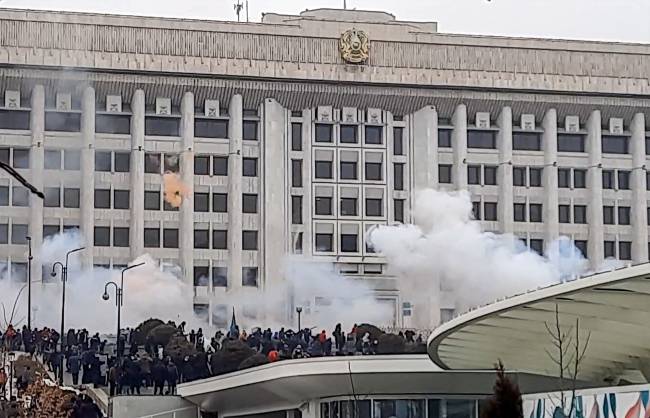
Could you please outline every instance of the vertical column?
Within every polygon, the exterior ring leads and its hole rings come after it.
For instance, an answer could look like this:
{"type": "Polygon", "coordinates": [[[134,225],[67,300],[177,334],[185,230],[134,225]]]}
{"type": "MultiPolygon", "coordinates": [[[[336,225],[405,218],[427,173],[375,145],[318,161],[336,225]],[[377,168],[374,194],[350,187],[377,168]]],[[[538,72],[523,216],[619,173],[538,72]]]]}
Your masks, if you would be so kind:
{"type": "Polygon", "coordinates": [[[421,109],[412,115],[411,132],[410,138],[411,142],[410,151],[411,155],[412,191],[416,192],[423,189],[436,187],[438,183],[438,115],[436,109],[431,105],[421,109]]]}
{"type": "Polygon", "coordinates": [[[456,189],[461,190],[467,189],[467,166],[466,162],[467,152],[467,110],[466,105],[461,104],[457,106],[452,118],[453,131],[452,134],[453,158],[454,162],[452,174],[453,178],[452,180],[456,189]]]}
{"type": "Polygon", "coordinates": [[[636,113],[633,118],[630,126],[631,136],[631,149],[633,157],[632,184],[632,192],[633,196],[632,209],[632,223],[634,234],[632,246],[632,258],[635,263],[648,262],[648,229],[646,189],[646,169],[641,168],[646,165],[645,134],[645,115],[642,113],[636,113]]]}
{"type": "Polygon", "coordinates": [[[242,224],[243,220],[242,197],[242,158],[243,114],[242,95],[235,95],[231,98],[229,110],[229,125],[230,141],[228,163],[228,245],[229,252],[228,275],[228,289],[237,289],[242,287],[242,224]]]}
{"type": "Polygon", "coordinates": [[[555,109],[549,109],[544,116],[542,124],[544,132],[542,138],[542,143],[544,154],[543,183],[544,189],[544,200],[543,217],[545,232],[545,244],[548,249],[548,245],[559,237],[559,216],[557,152],[557,113],[555,109]]]}
{"type": "MultiPolygon", "coordinates": [[[[44,87],[41,85],[37,85],[32,89],[31,104],[30,128],[32,133],[30,155],[30,181],[33,186],[42,192],[43,188],[44,152],[45,98],[44,87]]],[[[32,239],[32,248],[37,257],[43,241],[43,200],[32,194],[30,197],[30,210],[29,233],[32,239]]],[[[37,258],[32,264],[32,280],[40,280],[42,277],[42,264],[37,258]]]]}
{"type": "Polygon", "coordinates": [[[588,246],[588,255],[592,268],[596,268],[601,265],[604,259],[604,237],[603,214],[602,163],[601,132],[602,128],[600,111],[596,110],[591,113],[587,123],[587,150],[589,157],[588,180],[589,197],[588,220],[589,229],[588,246]]]}
{"type": "Polygon", "coordinates": [[[181,118],[180,129],[182,144],[182,148],[180,170],[181,179],[187,190],[187,197],[184,199],[180,208],[180,262],[183,272],[185,281],[191,285],[193,284],[193,265],[194,211],[194,153],[193,149],[194,143],[194,95],[190,92],[186,92],[183,96],[181,103],[181,118]]]}
{"type": "Polygon", "coordinates": [[[130,162],[131,197],[130,214],[130,238],[131,242],[130,247],[132,259],[140,256],[144,251],[144,174],[145,152],[144,141],[145,143],[145,98],[143,90],[136,90],[132,98],[131,107],[132,111],[131,126],[131,136],[132,146],[130,162]]]}
{"type": "Polygon", "coordinates": [[[92,87],[88,87],[83,91],[82,104],[81,131],[83,144],[81,152],[81,172],[80,213],[81,217],[80,224],[81,233],[85,240],[86,250],[81,253],[82,265],[86,268],[91,268],[93,264],[94,224],[94,179],[95,163],[94,159],[95,147],[95,91],[92,87]]]}
{"type": "Polygon", "coordinates": [[[510,233],[514,231],[513,184],[512,145],[512,111],[510,107],[504,107],[499,116],[497,122],[499,129],[497,140],[499,153],[498,180],[499,199],[498,204],[498,219],[501,233],[510,233]]]}
{"type": "Polygon", "coordinates": [[[311,202],[312,202],[312,154],[311,150],[312,140],[312,109],[304,109],[302,113],[302,119],[303,171],[303,189],[302,210],[304,230],[302,245],[303,245],[303,254],[310,257],[313,253],[314,236],[312,234],[312,227],[313,229],[311,202]]]}

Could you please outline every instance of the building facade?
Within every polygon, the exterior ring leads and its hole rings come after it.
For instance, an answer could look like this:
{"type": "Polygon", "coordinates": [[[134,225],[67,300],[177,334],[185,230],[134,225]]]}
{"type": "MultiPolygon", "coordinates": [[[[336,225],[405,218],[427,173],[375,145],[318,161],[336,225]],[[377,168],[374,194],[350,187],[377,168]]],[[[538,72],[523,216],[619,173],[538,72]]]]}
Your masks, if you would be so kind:
{"type": "MultiPolygon", "coordinates": [[[[436,23],[404,22],[385,12],[314,10],[295,16],[265,14],[261,23],[218,22],[2,9],[0,21],[0,156],[46,195],[44,201],[34,197],[7,175],[0,176],[0,254],[10,277],[25,278],[27,234],[38,249],[47,236],[78,227],[87,244],[82,261],[88,266],[120,267],[146,251],[165,266],[180,266],[179,274],[195,287],[195,309],[222,317],[228,305],[214,302],[232,291],[255,292],[282,282],[285,255],[298,254],[333,264],[338,272],[368,281],[379,299],[393,307],[397,324],[403,319],[399,283],[366,241],[366,232],[375,225],[409,222],[415,192],[422,188],[469,189],[476,217],[486,230],[514,233],[538,252],[560,235],[568,235],[596,267],[608,256],[637,262],[648,261],[648,177],[646,168],[650,101],[650,45],[451,35],[438,33],[436,23]],[[187,197],[179,209],[165,203],[162,173],[178,171],[187,197]]],[[[442,298],[433,320],[454,311],[453,301],[442,298]]],[[[36,277],[46,270],[36,261],[31,272],[36,277]]]]}

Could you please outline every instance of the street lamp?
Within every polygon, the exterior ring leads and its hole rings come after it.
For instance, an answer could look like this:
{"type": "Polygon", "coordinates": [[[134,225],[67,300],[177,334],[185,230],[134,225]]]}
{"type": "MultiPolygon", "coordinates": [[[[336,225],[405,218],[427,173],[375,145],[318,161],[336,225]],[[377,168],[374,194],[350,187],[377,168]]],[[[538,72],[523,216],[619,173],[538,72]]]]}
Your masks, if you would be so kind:
{"type": "Polygon", "coordinates": [[[108,289],[109,285],[113,285],[115,289],[116,298],[117,314],[117,322],[116,345],[116,364],[119,364],[119,344],[120,340],[121,320],[121,307],[123,304],[124,276],[124,273],[128,270],[141,266],[145,264],[144,262],[134,265],[128,266],[121,270],[121,279],[119,287],[114,281],[110,281],[105,284],[105,289],[101,299],[107,301],[110,297],[108,293],[108,289]]]}
{"type": "MultiPolygon", "coordinates": [[[[66,254],[65,261],[65,265],[58,261],[53,264],[52,269],[51,276],[56,278],[56,265],[60,266],[62,281],[62,294],[61,317],[60,334],[59,341],[60,350],[59,352],[62,357],[63,353],[63,342],[64,336],[65,314],[65,297],[67,277],[68,266],[69,258],[70,254],[83,250],[86,247],[81,247],[68,251],[66,254]]],[[[58,376],[60,385],[63,385],[63,369],[62,364],[59,364],[59,376],[58,376]]]]}
{"type": "Polygon", "coordinates": [[[301,326],[301,314],[303,309],[301,306],[297,306],[299,307],[296,307],[296,311],[298,315],[298,329],[299,333],[302,329],[301,326]]]}
{"type": "Polygon", "coordinates": [[[26,237],[28,244],[28,305],[27,310],[28,308],[27,319],[27,327],[31,332],[31,285],[32,279],[31,275],[32,271],[32,258],[33,260],[31,243],[32,239],[29,235],[26,237]]]}
{"type": "Polygon", "coordinates": [[[9,396],[8,400],[11,401],[13,394],[13,371],[14,369],[13,364],[15,360],[15,353],[11,351],[8,355],[9,364],[10,370],[9,369],[10,374],[9,381],[9,396]]]}

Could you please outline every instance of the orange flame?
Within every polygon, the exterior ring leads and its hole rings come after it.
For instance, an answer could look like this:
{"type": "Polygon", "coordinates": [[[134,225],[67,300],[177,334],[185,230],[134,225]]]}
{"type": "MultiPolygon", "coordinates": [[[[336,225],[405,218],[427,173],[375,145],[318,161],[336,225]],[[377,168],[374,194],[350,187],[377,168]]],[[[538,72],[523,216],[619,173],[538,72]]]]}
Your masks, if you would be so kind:
{"type": "Polygon", "coordinates": [[[181,206],[183,199],[189,197],[188,188],[181,180],[178,174],[172,172],[168,172],[163,175],[164,193],[165,201],[173,207],[177,208],[181,206]]]}

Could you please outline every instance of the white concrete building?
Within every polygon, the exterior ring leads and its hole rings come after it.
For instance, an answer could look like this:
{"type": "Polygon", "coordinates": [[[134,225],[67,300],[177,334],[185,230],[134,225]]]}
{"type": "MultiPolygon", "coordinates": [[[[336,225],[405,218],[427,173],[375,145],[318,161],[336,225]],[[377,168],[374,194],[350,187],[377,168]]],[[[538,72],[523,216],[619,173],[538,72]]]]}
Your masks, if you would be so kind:
{"type": "MultiPolygon", "coordinates": [[[[228,304],[210,302],[235,290],[256,291],[282,281],[284,255],[297,252],[335,265],[339,272],[369,281],[380,299],[394,308],[396,324],[408,308],[382,258],[365,245],[365,232],[374,225],[409,221],[415,191],[427,187],[471,190],[477,216],[487,230],[515,233],[538,251],[561,234],[570,236],[596,266],[609,256],[637,262],[648,260],[648,181],[646,168],[650,101],[650,45],[642,45],[438,34],[436,23],[403,22],[384,12],[313,10],[294,16],[266,14],[261,23],[238,23],[1,9],[0,18],[0,155],[46,194],[45,201],[33,197],[6,175],[0,176],[0,257],[13,278],[25,278],[27,233],[37,249],[45,237],[70,228],[80,228],[89,249],[83,253],[85,265],[122,266],[145,251],[168,265],[180,265],[182,278],[195,284],[195,308],[223,318],[228,304]],[[190,196],[177,211],[163,203],[161,173],[178,170],[190,196]]],[[[453,300],[446,300],[432,316],[445,319],[453,314],[453,300]]],[[[41,265],[36,261],[33,276],[41,278],[41,265]]]]}

